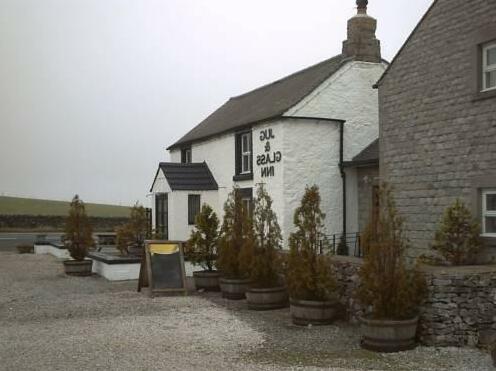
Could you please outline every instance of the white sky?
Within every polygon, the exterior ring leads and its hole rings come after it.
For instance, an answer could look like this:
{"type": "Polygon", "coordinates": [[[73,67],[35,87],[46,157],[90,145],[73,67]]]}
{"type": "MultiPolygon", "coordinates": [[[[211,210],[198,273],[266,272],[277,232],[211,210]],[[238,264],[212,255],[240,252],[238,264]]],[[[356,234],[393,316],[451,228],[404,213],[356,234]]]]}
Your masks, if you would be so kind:
{"type": "MultiPolygon", "coordinates": [[[[13,0],[0,0],[0,194],[69,200],[76,192],[86,201],[132,205],[137,200],[149,205],[146,197],[159,161],[168,160],[166,148],[228,99],[340,53],[342,41],[346,38],[346,22],[356,12],[354,0],[13,0]]],[[[381,40],[383,57],[390,61],[433,0],[370,0],[368,13],[378,19],[377,37],[381,40]]]]}

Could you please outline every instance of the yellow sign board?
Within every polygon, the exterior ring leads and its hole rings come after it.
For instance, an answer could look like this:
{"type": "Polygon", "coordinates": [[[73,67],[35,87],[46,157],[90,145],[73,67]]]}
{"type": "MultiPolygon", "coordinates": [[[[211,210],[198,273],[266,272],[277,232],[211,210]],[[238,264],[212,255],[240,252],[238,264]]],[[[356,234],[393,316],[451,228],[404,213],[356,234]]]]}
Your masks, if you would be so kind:
{"type": "Polygon", "coordinates": [[[173,254],[179,252],[179,245],[175,244],[157,243],[152,243],[150,244],[149,245],[149,250],[151,255],[158,254],[162,255],[173,254]]]}

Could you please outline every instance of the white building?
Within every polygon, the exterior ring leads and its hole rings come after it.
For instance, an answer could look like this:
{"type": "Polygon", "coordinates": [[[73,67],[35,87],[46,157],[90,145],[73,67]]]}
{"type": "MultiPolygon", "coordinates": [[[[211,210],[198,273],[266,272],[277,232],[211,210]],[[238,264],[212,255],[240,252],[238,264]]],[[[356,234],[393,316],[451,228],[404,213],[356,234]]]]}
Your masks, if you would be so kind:
{"type": "Polygon", "coordinates": [[[367,0],[358,0],[358,14],[348,21],[348,39],[343,42],[343,53],[272,83],[231,99],[180,139],[169,147],[171,162],[160,164],[151,189],[153,196],[153,227],[163,233],[163,237],[175,240],[186,240],[189,236],[195,215],[201,203],[209,203],[221,218],[223,205],[234,184],[242,189],[246,200],[252,197],[257,184],[264,183],[272,198],[285,241],[293,229],[293,215],[300,202],[306,186],[315,184],[320,187],[323,210],[326,214],[326,229],[328,234],[341,234],[345,228],[347,232],[358,232],[358,195],[354,171],[344,171],[344,164],[350,161],[378,137],[378,93],[373,87],[388,65],[380,58],[380,42],[375,38],[376,20],[366,14],[367,0]],[[347,210],[345,224],[343,218],[343,194],[346,194],[347,210]],[[343,192],[345,183],[350,192],[343,192]]]}

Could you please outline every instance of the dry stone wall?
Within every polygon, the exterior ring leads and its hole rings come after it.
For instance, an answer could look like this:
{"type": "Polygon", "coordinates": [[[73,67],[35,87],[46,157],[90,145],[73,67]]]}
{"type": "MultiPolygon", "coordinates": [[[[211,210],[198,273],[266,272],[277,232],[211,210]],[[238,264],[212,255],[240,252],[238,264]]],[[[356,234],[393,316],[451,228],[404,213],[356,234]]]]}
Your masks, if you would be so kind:
{"type": "MultiPolygon", "coordinates": [[[[424,303],[420,309],[420,322],[418,333],[421,343],[431,346],[474,346],[496,340],[496,265],[485,265],[481,266],[453,267],[442,267],[422,266],[421,271],[425,276],[428,290],[424,303]]],[[[352,323],[357,323],[365,308],[355,298],[355,292],[360,283],[358,272],[364,260],[350,257],[333,257],[333,268],[336,275],[338,298],[343,310],[343,316],[352,323]]]]}
{"type": "Polygon", "coordinates": [[[489,332],[496,332],[496,266],[473,266],[469,267],[423,267],[422,270],[426,278],[428,289],[427,299],[421,309],[419,335],[421,342],[427,345],[452,346],[477,345],[482,334],[489,332]]]}

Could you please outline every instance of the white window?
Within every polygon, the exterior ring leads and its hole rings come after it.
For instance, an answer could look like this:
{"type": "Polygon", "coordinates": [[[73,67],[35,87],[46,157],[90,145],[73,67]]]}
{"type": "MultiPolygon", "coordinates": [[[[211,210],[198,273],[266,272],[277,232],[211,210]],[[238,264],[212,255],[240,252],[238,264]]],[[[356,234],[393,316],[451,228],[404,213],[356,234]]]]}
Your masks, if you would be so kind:
{"type": "Polygon", "coordinates": [[[482,90],[485,91],[496,89],[496,43],[492,43],[487,45],[482,48],[482,62],[483,64],[482,69],[482,90]]]}
{"type": "Polygon", "coordinates": [[[482,192],[482,229],[483,235],[487,236],[496,237],[496,189],[491,190],[486,190],[482,192]]]}
{"type": "Polygon", "coordinates": [[[246,133],[241,135],[241,174],[244,174],[251,173],[251,156],[252,148],[251,137],[251,133],[246,133]]]}

